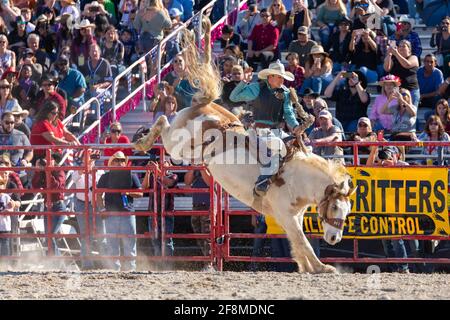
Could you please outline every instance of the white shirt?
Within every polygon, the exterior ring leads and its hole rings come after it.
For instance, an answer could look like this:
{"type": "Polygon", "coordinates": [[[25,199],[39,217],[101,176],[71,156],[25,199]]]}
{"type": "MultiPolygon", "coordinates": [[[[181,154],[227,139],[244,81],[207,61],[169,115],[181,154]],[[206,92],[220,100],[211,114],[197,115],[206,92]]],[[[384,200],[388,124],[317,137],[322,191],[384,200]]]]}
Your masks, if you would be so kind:
{"type": "MultiPolygon", "coordinates": [[[[78,189],[84,189],[85,187],[85,175],[76,170],[73,174],[72,178],[75,184],[75,188],[78,189]]],[[[89,186],[89,202],[93,203],[92,202],[92,193],[91,189],[92,185],[92,174],[88,174],[89,186]]],[[[85,193],[83,192],[81,193],[76,193],[76,197],[78,200],[85,201],[85,193]]],[[[100,178],[105,172],[102,170],[98,170],[96,173],[96,185],[100,178]]]]}
{"type": "MultiPolygon", "coordinates": [[[[11,218],[10,216],[0,215],[0,232],[11,232],[11,218]]],[[[0,211],[4,211],[11,212],[14,210],[7,210],[6,208],[7,204],[11,201],[11,197],[7,194],[3,193],[0,193],[0,211]]]]}

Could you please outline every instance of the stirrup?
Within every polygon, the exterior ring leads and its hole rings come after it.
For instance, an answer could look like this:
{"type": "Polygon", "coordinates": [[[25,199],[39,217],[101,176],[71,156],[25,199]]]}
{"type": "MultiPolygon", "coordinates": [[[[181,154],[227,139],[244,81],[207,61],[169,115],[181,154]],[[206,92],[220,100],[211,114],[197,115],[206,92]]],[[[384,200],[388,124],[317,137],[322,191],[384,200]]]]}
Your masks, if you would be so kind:
{"type": "Polygon", "coordinates": [[[267,177],[256,183],[254,187],[253,192],[255,196],[263,196],[266,194],[270,187],[270,177],[267,177]]]}

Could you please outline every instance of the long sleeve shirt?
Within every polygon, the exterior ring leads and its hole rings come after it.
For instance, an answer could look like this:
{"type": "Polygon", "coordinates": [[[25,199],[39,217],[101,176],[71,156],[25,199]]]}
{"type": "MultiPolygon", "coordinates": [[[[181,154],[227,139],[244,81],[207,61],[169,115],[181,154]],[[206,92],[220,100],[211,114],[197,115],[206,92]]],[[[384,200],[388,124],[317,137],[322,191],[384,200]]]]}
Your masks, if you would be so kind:
{"type": "MultiPolygon", "coordinates": [[[[35,172],[32,181],[32,188],[41,188],[48,189],[46,188],[55,189],[59,189],[61,190],[65,188],[66,177],[64,171],[60,170],[53,170],[50,175],[50,182],[47,186],[45,171],[39,171],[35,172]]],[[[50,195],[52,204],[53,203],[60,200],[64,200],[64,192],[51,192],[50,195]]],[[[44,193],[44,199],[47,200],[47,195],[48,194],[44,193]]]]}
{"type": "MultiPolygon", "coordinates": [[[[230,96],[230,100],[234,102],[241,102],[239,101],[249,102],[256,99],[259,95],[260,91],[260,83],[254,83],[248,84],[242,81],[241,81],[231,93],[230,96]]],[[[293,129],[294,128],[299,125],[298,121],[296,119],[294,109],[291,102],[289,89],[284,86],[282,86],[284,92],[283,115],[284,119],[289,127],[293,129]]]]}

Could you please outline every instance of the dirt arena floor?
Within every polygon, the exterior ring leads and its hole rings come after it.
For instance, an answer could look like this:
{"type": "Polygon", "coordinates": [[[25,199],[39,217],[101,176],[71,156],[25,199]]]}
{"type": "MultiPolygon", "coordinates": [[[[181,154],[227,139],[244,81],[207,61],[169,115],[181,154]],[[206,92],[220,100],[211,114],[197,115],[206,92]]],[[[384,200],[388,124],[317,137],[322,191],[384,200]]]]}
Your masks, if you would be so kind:
{"type": "Polygon", "coordinates": [[[268,299],[378,299],[386,300],[395,299],[450,299],[450,274],[398,274],[394,273],[366,274],[353,274],[349,273],[318,275],[291,273],[257,272],[199,272],[175,271],[121,273],[103,272],[11,272],[0,272],[0,299],[192,299],[196,300],[213,299],[261,300],[268,299]]]}

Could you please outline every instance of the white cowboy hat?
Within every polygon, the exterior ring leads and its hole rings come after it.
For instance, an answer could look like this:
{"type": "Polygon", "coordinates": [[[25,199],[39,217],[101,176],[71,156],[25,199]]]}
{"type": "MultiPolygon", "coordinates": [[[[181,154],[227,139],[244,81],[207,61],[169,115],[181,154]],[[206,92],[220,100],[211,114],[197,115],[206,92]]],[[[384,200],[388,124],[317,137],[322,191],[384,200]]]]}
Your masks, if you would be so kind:
{"type": "Polygon", "coordinates": [[[318,54],[322,54],[326,56],[330,55],[328,53],[324,51],[323,47],[320,45],[314,45],[311,49],[311,50],[309,54],[309,55],[318,54]]]}
{"type": "Polygon", "coordinates": [[[21,116],[25,118],[29,115],[29,111],[23,109],[17,104],[12,108],[11,113],[14,115],[23,115],[21,116]]]}
{"type": "Polygon", "coordinates": [[[407,15],[401,15],[398,21],[400,23],[401,23],[405,22],[410,24],[412,29],[414,26],[414,20],[409,18],[407,15]]]}
{"type": "Polygon", "coordinates": [[[75,28],[78,29],[86,28],[91,27],[95,27],[95,24],[93,24],[87,19],[83,19],[80,23],[75,25],[75,28]]]}
{"type": "Polygon", "coordinates": [[[278,75],[289,81],[294,81],[295,79],[294,75],[290,72],[286,71],[284,65],[279,61],[281,60],[277,60],[276,62],[269,64],[269,68],[261,70],[258,74],[258,78],[261,79],[267,79],[268,74],[269,75],[278,75]]]}
{"type": "Polygon", "coordinates": [[[108,162],[108,166],[112,166],[112,162],[116,159],[124,159],[127,164],[128,162],[128,158],[122,151],[118,151],[112,155],[109,159],[108,162]]]}
{"type": "Polygon", "coordinates": [[[76,1],[74,0],[58,0],[61,2],[65,2],[71,5],[75,5],[76,3],[76,1]]]}

